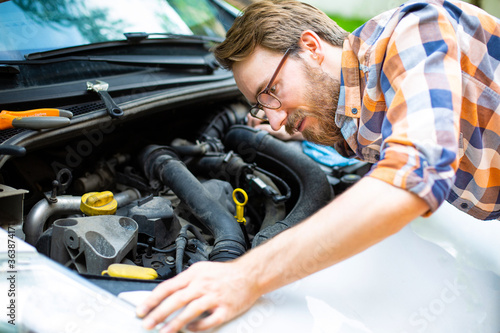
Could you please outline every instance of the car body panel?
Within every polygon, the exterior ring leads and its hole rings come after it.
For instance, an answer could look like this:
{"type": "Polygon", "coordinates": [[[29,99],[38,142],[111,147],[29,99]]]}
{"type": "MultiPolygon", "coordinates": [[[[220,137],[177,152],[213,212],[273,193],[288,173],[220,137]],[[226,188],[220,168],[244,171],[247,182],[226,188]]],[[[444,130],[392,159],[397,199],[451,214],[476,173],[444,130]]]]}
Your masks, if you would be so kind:
{"type": "Polygon", "coordinates": [[[500,331],[500,274],[500,242],[500,225],[496,222],[478,221],[446,203],[429,218],[418,218],[396,234],[352,258],[263,296],[254,307],[237,319],[212,332],[222,333],[237,332],[245,333],[256,332],[349,332],[364,333],[387,332],[407,333],[418,332],[479,332],[496,333],[500,331]]]}
{"type": "MultiPolygon", "coordinates": [[[[41,130],[14,128],[0,131],[0,306],[5,310],[0,318],[0,332],[144,332],[134,308],[162,279],[167,279],[197,261],[210,259],[219,226],[212,229],[204,223],[202,214],[183,202],[171,183],[163,183],[162,162],[175,160],[181,169],[185,166],[180,183],[197,189],[194,180],[205,186],[211,214],[219,203],[229,222],[223,226],[232,232],[242,230],[234,218],[235,202],[231,199],[231,190],[244,187],[250,198],[245,210],[249,239],[240,239],[238,255],[251,246],[250,237],[257,237],[266,227],[293,226],[320,208],[354,181],[341,183],[344,175],[358,179],[369,170],[369,164],[325,166],[298,149],[301,145],[285,144],[267,133],[245,126],[249,105],[238,90],[231,72],[217,66],[210,49],[239,13],[221,0],[115,1],[0,1],[0,18],[8,4],[11,15],[0,21],[0,30],[8,32],[0,36],[0,108],[19,112],[33,108],[57,108],[71,111],[73,116],[68,127],[41,130]],[[116,261],[134,266],[155,267],[162,278],[152,281],[88,274],[80,250],[69,236],[52,235],[53,226],[70,227],[72,223],[90,223],[78,233],[85,240],[85,231],[101,230],[104,236],[92,238],[108,245],[119,227],[110,232],[91,223],[106,223],[106,218],[90,218],[78,210],[83,195],[93,191],[114,191],[117,196],[129,190],[139,194],[117,210],[144,228],[120,249],[105,248],[107,250],[132,250],[116,261]],[[186,252],[180,256],[180,268],[173,264],[172,249],[177,250],[175,242],[179,229],[189,224],[205,236],[206,244],[193,233],[189,238],[186,252]],[[88,83],[96,80],[107,82],[109,96],[123,110],[123,116],[112,117],[96,91],[88,90],[88,83]],[[158,6],[175,17],[173,31],[156,24],[152,30],[141,31],[147,24],[143,17],[157,17],[158,6]],[[125,8],[137,8],[132,20],[146,25],[129,25],[139,31],[119,30],[120,25],[109,26],[121,14],[131,16],[125,8]],[[220,163],[213,170],[196,163],[204,158],[216,157],[220,163]],[[150,202],[163,198],[158,206],[140,211],[150,202]],[[171,242],[155,248],[157,238],[171,242]],[[150,4],[157,9],[141,16],[150,4]],[[86,12],[96,7],[95,17],[86,12]],[[25,16],[17,8],[27,8],[25,16]],[[159,218],[155,213],[169,211],[159,218]],[[70,209],[61,204],[71,201],[70,209]],[[175,7],[182,15],[171,12],[175,7]]],[[[497,222],[480,222],[445,204],[429,218],[418,218],[395,235],[343,262],[265,295],[247,312],[210,332],[500,332],[500,231],[497,222]]],[[[106,250],[100,253],[98,244],[92,250],[93,258],[101,263],[108,259],[106,250]]]]}

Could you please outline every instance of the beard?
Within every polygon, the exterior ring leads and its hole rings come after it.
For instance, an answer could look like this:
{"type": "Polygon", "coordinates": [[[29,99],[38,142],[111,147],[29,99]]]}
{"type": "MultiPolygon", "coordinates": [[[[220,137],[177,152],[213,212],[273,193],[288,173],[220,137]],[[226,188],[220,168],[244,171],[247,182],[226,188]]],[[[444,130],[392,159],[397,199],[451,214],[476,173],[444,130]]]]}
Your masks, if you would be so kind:
{"type": "Polygon", "coordinates": [[[306,117],[310,117],[317,120],[317,123],[312,126],[306,127],[302,132],[304,138],[308,141],[327,146],[331,146],[340,141],[344,140],[339,128],[335,122],[335,113],[337,108],[340,86],[340,81],[326,73],[320,68],[314,68],[302,61],[306,76],[307,82],[305,86],[305,100],[308,110],[300,109],[296,109],[288,118],[285,127],[286,131],[291,135],[297,130],[295,126],[306,117]]]}

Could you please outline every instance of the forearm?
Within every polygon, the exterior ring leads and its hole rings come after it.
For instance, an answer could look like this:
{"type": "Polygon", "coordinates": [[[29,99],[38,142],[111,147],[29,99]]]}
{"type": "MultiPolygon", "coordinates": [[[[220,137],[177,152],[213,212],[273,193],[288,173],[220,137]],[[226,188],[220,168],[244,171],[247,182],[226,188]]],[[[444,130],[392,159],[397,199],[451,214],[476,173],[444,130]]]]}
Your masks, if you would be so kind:
{"type": "Polygon", "coordinates": [[[398,231],[411,220],[427,211],[428,207],[423,200],[412,194],[376,179],[364,178],[344,194],[336,199],[304,222],[280,234],[234,261],[223,263],[198,262],[181,274],[160,284],[136,311],[140,317],[146,316],[144,326],[150,329],[179,309],[185,307],[163,330],[174,333],[191,321],[190,330],[204,330],[218,325],[233,318],[247,309],[262,295],[350,257],[398,231]],[[201,313],[211,313],[207,318],[199,319],[201,313]]]}
{"type": "Polygon", "coordinates": [[[408,223],[428,210],[428,207],[423,200],[413,194],[378,180],[370,178],[364,178],[349,190],[337,198],[321,210],[297,226],[282,233],[266,243],[256,248],[238,260],[238,265],[252,276],[251,281],[255,281],[254,287],[256,293],[263,294],[290,283],[348,258],[362,251],[398,231],[408,223]]]}

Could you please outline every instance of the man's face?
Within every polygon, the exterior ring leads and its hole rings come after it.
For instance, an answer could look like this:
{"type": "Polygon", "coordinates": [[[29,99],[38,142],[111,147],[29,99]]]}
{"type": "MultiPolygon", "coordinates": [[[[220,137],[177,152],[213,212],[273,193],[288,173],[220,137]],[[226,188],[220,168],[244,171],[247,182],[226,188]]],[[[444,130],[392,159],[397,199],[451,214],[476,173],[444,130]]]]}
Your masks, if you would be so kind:
{"type": "Polygon", "coordinates": [[[340,82],[326,73],[320,67],[310,67],[307,63],[302,62],[304,72],[306,77],[304,94],[305,104],[310,107],[307,109],[297,109],[289,115],[285,128],[290,135],[297,129],[293,126],[302,119],[309,117],[315,120],[315,122],[311,122],[310,126],[305,127],[302,131],[304,138],[309,141],[328,146],[332,146],[342,138],[340,130],[335,123],[335,113],[338,102],[340,82]]]}
{"type": "MultiPolygon", "coordinates": [[[[277,109],[264,108],[271,127],[276,131],[284,125],[287,132],[291,134],[296,131],[300,131],[306,140],[317,143],[330,146],[342,139],[339,129],[334,121],[338,98],[339,88],[339,82],[320,67],[310,65],[301,58],[289,57],[281,68],[272,85],[272,92],[281,101],[281,107],[277,109]]],[[[252,55],[240,62],[236,62],[233,67],[233,71],[238,87],[251,104],[257,103],[256,96],[267,86],[283,55],[258,47],[252,55]]]]}

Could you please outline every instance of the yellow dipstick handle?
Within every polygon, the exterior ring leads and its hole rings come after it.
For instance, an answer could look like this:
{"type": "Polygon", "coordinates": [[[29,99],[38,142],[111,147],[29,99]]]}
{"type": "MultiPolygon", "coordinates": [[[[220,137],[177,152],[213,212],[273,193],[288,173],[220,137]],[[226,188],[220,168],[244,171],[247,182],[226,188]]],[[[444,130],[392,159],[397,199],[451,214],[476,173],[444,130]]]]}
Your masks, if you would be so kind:
{"type": "Polygon", "coordinates": [[[102,271],[101,275],[108,275],[114,277],[118,277],[135,279],[152,280],[156,279],[158,276],[157,272],[153,269],[144,267],[122,264],[111,264],[107,270],[102,271]]]}
{"type": "Polygon", "coordinates": [[[115,213],[117,209],[117,202],[114,198],[113,193],[109,191],[105,191],[103,192],[90,192],[83,195],[81,199],[80,210],[87,215],[91,216],[100,215],[111,215],[115,213]]]}
{"type": "Polygon", "coordinates": [[[233,191],[232,197],[236,205],[236,214],[235,218],[237,219],[237,222],[241,223],[246,224],[246,220],[244,217],[244,206],[247,204],[248,200],[248,196],[246,192],[242,189],[238,188],[233,191]],[[244,201],[242,202],[238,201],[236,197],[236,193],[241,193],[244,197],[244,201]]]}

